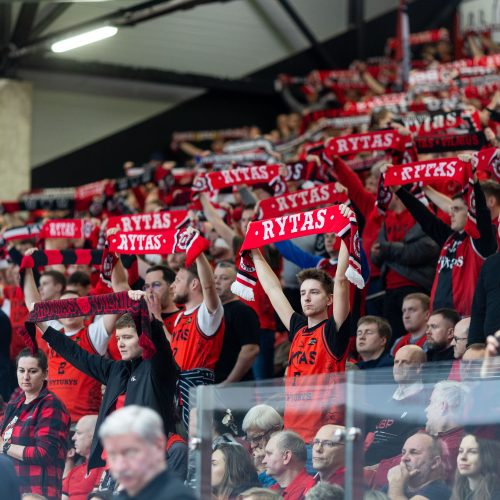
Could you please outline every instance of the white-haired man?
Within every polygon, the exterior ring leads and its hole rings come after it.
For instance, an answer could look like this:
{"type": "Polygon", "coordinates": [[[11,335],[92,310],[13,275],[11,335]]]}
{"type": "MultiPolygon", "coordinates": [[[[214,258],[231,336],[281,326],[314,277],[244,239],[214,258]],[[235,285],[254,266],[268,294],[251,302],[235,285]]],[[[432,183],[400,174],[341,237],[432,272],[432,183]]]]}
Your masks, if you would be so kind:
{"type": "Polygon", "coordinates": [[[156,412],[148,408],[135,405],[130,405],[116,411],[107,417],[99,430],[99,436],[103,444],[111,474],[119,483],[123,489],[116,498],[126,500],[158,500],[166,498],[174,498],[178,500],[195,500],[195,495],[167,470],[165,455],[166,438],[164,433],[162,420],[156,412]]]}

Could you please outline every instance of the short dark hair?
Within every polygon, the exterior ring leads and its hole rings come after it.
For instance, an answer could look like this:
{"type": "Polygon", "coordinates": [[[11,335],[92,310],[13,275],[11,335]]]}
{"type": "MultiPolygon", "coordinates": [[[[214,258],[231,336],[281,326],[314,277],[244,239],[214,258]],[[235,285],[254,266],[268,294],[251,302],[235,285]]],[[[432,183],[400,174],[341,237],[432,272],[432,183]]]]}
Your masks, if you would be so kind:
{"type": "Polygon", "coordinates": [[[438,308],[440,309],[433,310],[430,315],[432,316],[436,315],[440,315],[451,323],[452,323],[454,327],[460,320],[461,318],[459,314],[456,310],[449,308],[438,308]]]}
{"type": "Polygon", "coordinates": [[[487,179],[489,180],[482,181],[480,184],[485,196],[491,196],[495,197],[497,204],[500,204],[500,184],[492,179],[487,179]]]}
{"type": "Polygon", "coordinates": [[[125,313],[117,319],[115,326],[115,330],[126,328],[132,328],[137,331],[137,328],[134,320],[130,313],[125,313]]]}
{"type": "Polygon", "coordinates": [[[26,357],[31,357],[36,359],[38,363],[38,367],[45,373],[48,369],[48,362],[47,357],[43,351],[39,349],[34,353],[28,348],[23,348],[19,353],[16,358],[16,368],[20,359],[26,357]]]}
{"type": "Polygon", "coordinates": [[[392,329],[388,321],[381,317],[373,315],[365,315],[359,319],[357,323],[357,328],[363,324],[368,323],[375,324],[377,327],[379,335],[387,340],[387,343],[389,343],[392,336],[392,329]]]}
{"type": "Polygon", "coordinates": [[[299,272],[296,276],[300,287],[303,282],[309,279],[317,280],[322,286],[325,292],[329,295],[333,294],[333,281],[330,275],[323,270],[319,269],[312,268],[308,269],[305,269],[299,272]]]}
{"type": "Polygon", "coordinates": [[[88,274],[82,271],[75,271],[69,276],[67,281],[67,285],[80,285],[86,287],[90,285],[90,278],[88,274]]]}
{"type": "Polygon", "coordinates": [[[407,301],[408,300],[415,300],[419,301],[424,311],[428,311],[430,307],[430,298],[427,294],[419,292],[414,292],[416,293],[411,293],[407,295],[403,298],[403,302],[407,301]]]}
{"type": "Polygon", "coordinates": [[[196,263],[195,263],[188,267],[183,268],[190,274],[190,277],[188,283],[191,283],[193,279],[197,279],[198,281],[200,280],[198,272],[196,263]]]}
{"type": "Polygon", "coordinates": [[[157,271],[161,271],[163,280],[168,283],[171,284],[175,281],[175,274],[171,269],[164,265],[155,265],[147,269],[146,274],[157,271]]]}
{"type": "Polygon", "coordinates": [[[62,290],[64,290],[66,286],[66,279],[63,273],[60,272],[56,270],[47,270],[41,275],[43,276],[47,276],[51,277],[56,284],[60,284],[62,286],[62,290]]]}

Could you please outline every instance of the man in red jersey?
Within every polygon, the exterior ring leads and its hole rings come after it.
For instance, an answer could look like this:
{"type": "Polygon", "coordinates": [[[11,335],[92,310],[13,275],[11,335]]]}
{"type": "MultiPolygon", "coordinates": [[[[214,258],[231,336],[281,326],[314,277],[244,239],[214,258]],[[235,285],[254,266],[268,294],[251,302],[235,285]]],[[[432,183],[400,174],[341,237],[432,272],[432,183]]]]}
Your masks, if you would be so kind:
{"type": "Polygon", "coordinates": [[[196,260],[196,264],[188,268],[182,268],[177,274],[172,287],[174,303],[185,306],[185,310],[179,314],[170,333],[171,337],[170,341],[174,358],[181,371],[179,383],[180,392],[179,398],[184,424],[188,427],[189,403],[189,388],[214,382],[214,370],[222,348],[224,332],[224,310],[216,289],[213,272],[206,257],[202,252],[196,260]]]}
{"type": "MultiPolygon", "coordinates": [[[[259,251],[254,249],[252,253],[258,278],[281,320],[289,332],[291,344],[287,372],[287,401],[284,414],[285,428],[298,432],[307,443],[311,442],[317,429],[327,423],[340,423],[342,418],[341,413],[335,407],[334,373],[344,372],[347,357],[350,332],[347,317],[349,313],[349,284],[345,276],[349,256],[348,249],[342,240],[338,260],[334,285],[331,278],[326,272],[316,269],[307,269],[298,274],[302,306],[304,315],[296,314],[282,291],[280,282],[259,251]],[[301,382],[301,376],[314,375],[315,379],[301,382]],[[328,395],[321,393],[320,387],[329,387],[328,395]],[[329,319],[328,310],[333,305],[333,315],[329,319]]],[[[348,218],[352,212],[344,205],[341,213],[348,218]]]]}

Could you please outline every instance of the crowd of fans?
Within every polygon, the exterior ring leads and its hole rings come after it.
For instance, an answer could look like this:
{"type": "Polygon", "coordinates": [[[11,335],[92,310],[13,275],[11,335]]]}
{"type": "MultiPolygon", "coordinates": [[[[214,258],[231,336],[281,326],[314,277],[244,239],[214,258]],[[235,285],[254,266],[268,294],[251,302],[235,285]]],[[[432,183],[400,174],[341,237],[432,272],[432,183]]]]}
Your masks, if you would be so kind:
{"type": "Polygon", "coordinates": [[[16,202],[2,202],[2,234],[0,336],[0,467],[7,498],[104,499],[197,498],[190,486],[202,480],[187,443],[196,449],[198,409],[189,399],[193,387],[216,384],[218,392],[230,394],[231,384],[250,381],[256,389],[266,380],[283,377],[283,405],[273,404],[273,396],[241,411],[241,403],[214,412],[210,494],[217,499],[344,499],[347,467],[357,468],[356,486],[367,498],[483,500],[500,498],[500,451],[496,331],[500,331],[498,265],[500,198],[498,143],[500,108],[500,51],[486,32],[468,34],[455,58],[445,29],[414,36],[416,58],[409,82],[404,82],[397,63],[389,57],[354,64],[347,70],[315,71],[303,78],[280,75],[275,85],[292,110],[277,117],[276,129],[264,134],[256,127],[175,134],[170,147],[184,162],[153,159],[143,165],[125,164],[123,179],[106,180],[69,190],[50,190],[22,195],[16,202]],[[357,440],[362,462],[346,463],[345,449],[353,431],[346,426],[348,412],[363,416],[357,440]],[[265,240],[289,221],[296,223],[271,245],[248,243],[263,226],[265,240]],[[350,230],[324,231],[321,207],[339,205],[331,217],[350,230]],[[356,388],[347,396],[345,370],[352,370],[356,388]],[[249,285],[254,301],[240,291],[249,285]],[[173,242],[167,252],[166,234],[173,242]]]}

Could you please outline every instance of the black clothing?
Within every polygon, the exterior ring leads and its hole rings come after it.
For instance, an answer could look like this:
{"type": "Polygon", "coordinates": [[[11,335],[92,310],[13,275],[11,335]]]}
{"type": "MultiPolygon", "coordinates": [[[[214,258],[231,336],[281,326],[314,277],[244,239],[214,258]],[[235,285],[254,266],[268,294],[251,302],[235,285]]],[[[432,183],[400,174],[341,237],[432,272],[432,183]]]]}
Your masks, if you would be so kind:
{"type": "Polygon", "coordinates": [[[449,376],[454,358],[454,347],[451,346],[444,350],[438,351],[431,349],[427,350],[427,362],[424,366],[423,371],[423,381],[429,384],[438,382],[443,380],[447,380],[449,376]],[[436,365],[435,362],[441,362],[436,365]]]}
{"type": "MultiPolygon", "coordinates": [[[[215,366],[215,383],[219,383],[225,380],[235,366],[241,347],[248,344],[252,344],[259,345],[259,336],[258,332],[260,327],[258,316],[252,308],[238,300],[223,304],[225,330],[222,348],[219,358],[215,366]]],[[[253,380],[252,371],[251,369],[242,377],[241,381],[253,380]]]]}
{"type": "Polygon", "coordinates": [[[358,361],[357,366],[360,370],[364,370],[377,368],[392,367],[394,362],[393,357],[388,353],[383,353],[380,357],[374,360],[364,361],[358,361]]]}
{"type": "Polygon", "coordinates": [[[165,470],[158,475],[139,492],[133,496],[128,495],[126,491],[121,491],[115,498],[118,500],[196,500],[196,497],[193,491],[187,487],[167,470],[165,470]]]}
{"type": "Polygon", "coordinates": [[[122,394],[126,394],[125,405],[135,404],[151,408],[159,413],[163,420],[166,434],[174,428],[174,399],[178,369],[174,361],[170,345],[166,338],[163,328],[163,323],[154,319],[151,323],[151,330],[152,340],[157,352],[149,359],[138,358],[128,361],[114,361],[104,357],[90,353],[82,349],[71,339],[50,327],[46,331],[43,336],[51,348],[82,372],[94,378],[106,386],[95,429],[88,465],[89,469],[104,466],[105,462],[101,458],[102,446],[98,437],[98,430],[106,416],[115,409],[117,398],[122,394]]]}
{"type": "Polygon", "coordinates": [[[11,324],[9,318],[4,311],[0,310],[0,396],[6,401],[8,401],[12,391],[11,376],[10,345],[12,333],[11,324]]]}
{"type": "Polygon", "coordinates": [[[481,269],[475,291],[472,307],[471,320],[467,345],[475,343],[484,343],[487,336],[492,335],[500,328],[500,314],[498,313],[500,309],[500,254],[497,253],[487,258],[481,269]]]}
{"type": "Polygon", "coordinates": [[[1,483],[2,497],[9,500],[20,500],[19,480],[18,479],[12,460],[8,457],[0,455],[0,473],[1,483]]]}

